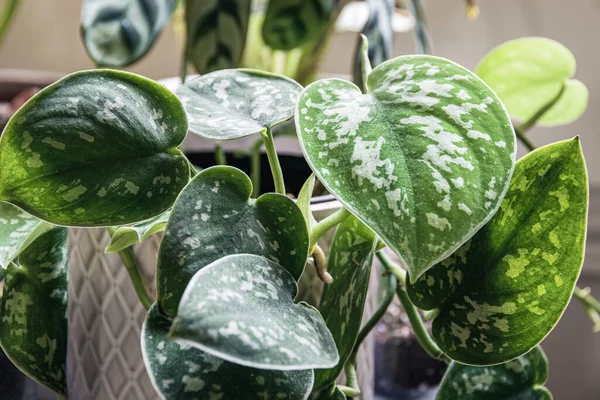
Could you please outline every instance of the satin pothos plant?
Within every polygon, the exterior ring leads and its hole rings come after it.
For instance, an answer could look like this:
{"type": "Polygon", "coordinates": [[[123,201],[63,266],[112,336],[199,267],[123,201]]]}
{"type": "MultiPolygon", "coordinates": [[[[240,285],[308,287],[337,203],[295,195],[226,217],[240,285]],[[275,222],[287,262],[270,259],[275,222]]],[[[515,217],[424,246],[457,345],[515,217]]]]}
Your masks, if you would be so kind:
{"type": "MultiPolygon", "coordinates": [[[[365,38],[356,68],[359,85],[339,79],[320,80],[304,88],[289,78],[253,69],[219,70],[189,81],[174,94],[153,81],[130,73],[111,70],[82,71],[68,76],[38,93],[11,118],[0,140],[0,261],[5,282],[0,312],[0,344],[15,365],[42,384],[66,397],[67,297],[66,227],[109,229],[112,239],[106,251],[120,254],[140,300],[148,311],[141,335],[145,365],[157,392],[165,399],[339,399],[359,396],[355,366],[360,345],[396,294],[402,302],[417,338],[429,354],[450,363],[437,399],[546,399],[547,361],[539,345],[557,323],[571,298],[582,266],[588,202],[587,173],[578,137],[533,151],[515,163],[517,142],[510,116],[527,120],[515,130],[520,138],[536,122],[561,123],[581,114],[563,96],[572,93],[574,62],[558,69],[555,53],[570,54],[554,42],[531,39],[499,47],[482,62],[476,74],[449,60],[425,55],[401,56],[371,70],[365,38]],[[253,196],[252,180],[240,170],[223,164],[197,172],[179,149],[187,131],[212,140],[232,140],[254,134],[263,138],[277,192],[253,196]],[[307,162],[314,172],[294,201],[288,197],[273,141],[272,127],[292,118],[307,162]],[[130,246],[164,230],[157,261],[155,299],[145,292],[130,246]],[[387,295],[375,315],[360,329],[374,256],[383,262],[387,295]],[[316,177],[343,204],[338,211],[318,223],[310,212],[310,200],[316,177]],[[314,265],[326,285],[318,305],[298,300],[298,283],[308,265],[314,265]],[[328,258],[317,243],[324,233],[337,226],[328,258]],[[540,61],[534,78],[523,58],[536,62],[545,55],[553,62],[540,61]],[[417,306],[434,320],[430,336],[417,306]],[[508,89],[518,76],[521,92],[508,89]],[[347,384],[335,384],[344,369],[347,384]]],[[[595,309],[587,293],[575,292],[595,309]]]]}

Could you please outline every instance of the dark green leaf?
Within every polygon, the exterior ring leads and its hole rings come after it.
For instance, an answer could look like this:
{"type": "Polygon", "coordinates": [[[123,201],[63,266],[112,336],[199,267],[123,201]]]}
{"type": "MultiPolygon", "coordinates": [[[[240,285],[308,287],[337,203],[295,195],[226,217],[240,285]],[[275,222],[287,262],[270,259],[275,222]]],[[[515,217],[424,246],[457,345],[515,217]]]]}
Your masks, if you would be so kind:
{"type": "Polygon", "coordinates": [[[564,84],[565,88],[558,102],[542,115],[538,123],[548,125],[566,124],[575,120],[586,110],[588,101],[588,90],[582,82],[571,78],[575,73],[576,64],[574,55],[563,45],[553,40],[535,37],[530,37],[507,42],[495,48],[481,61],[476,70],[478,75],[490,85],[504,103],[512,116],[525,120],[529,119],[559,94],[564,84]]]}
{"type": "Polygon", "coordinates": [[[305,400],[311,391],[313,380],[313,371],[309,369],[298,371],[278,371],[254,369],[228,362],[195,348],[172,341],[167,337],[171,324],[170,320],[161,315],[156,304],[148,312],[142,331],[142,349],[146,367],[156,390],[167,400],[206,399],[232,399],[241,400],[274,399],[305,400]]]}
{"type": "Polygon", "coordinates": [[[246,40],[250,12],[251,0],[210,0],[206,1],[198,0],[186,0],[187,50],[188,59],[192,61],[199,74],[206,74],[218,70],[235,67],[240,63],[246,40]]]}
{"type": "Polygon", "coordinates": [[[569,302],[582,266],[586,230],[588,195],[587,174],[578,138],[553,144],[532,152],[518,162],[511,184],[498,212],[478,233],[451,256],[420,277],[416,284],[407,286],[410,299],[420,308],[441,310],[433,322],[433,335],[440,348],[453,359],[466,364],[487,365],[505,362],[524,354],[541,342],[557,323],[569,302]]]}
{"type": "Polygon", "coordinates": [[[315,389],[319,389],[333,383],[343,369],[345,363],[352,352],[359,332],[368,288],[371,269],[377,239],[375,234],[359,220],[355,216],[350,216],[339,225],[336,231],[328,261],[328,271],[334,278],[334,283],[325,286],[319,309],[333,336],[340,356],[340,362],[334,368],[325,370],[317,370],[315,376],[315,389]]]}
{"type": "Polygon", "coordinates": [[[317,39],[324,34],[336,6],[339,0],[270,0],[266,13],[262,31],[264,41],[269,47],[279,50],[290,50],[317,39]]]}
{"type": "Polygon", "coordinates": [[[46,232],[34,240],[19,256],[20,267],[11,263],[8,269],[3,291],[1,310],[0,337],[0,344],[5,353],[18,368],[39,383],[61,394],[66,394],[67,312],[67,229],[55,227],[46,232]]]}
{"type": "Polygon", "coordinates": [[[501,365],[486,367],[479,367],[464,365],[453,362],[447,371],[439,389],[436,400],[553,400],[550,392],[543,386],[547,379],[548,373],[547,360],[545,355],[540,347],[537,347],[525,355],[501,365]]]}
{"type": "Polygon", "coordinates": [[[281,264],[298,280],[302,272],[308,255],[308,235],[301,211],[292,200],[283,195],[272,193],[264,194],[255,200],[250,198],[252,187],[250,180],[242,171],[229,166],[219,166],[206,169],[199,173],[182,192],[171,213],[160,248],[157,271],[157,284],[158,302],[163,312],[169,316],[175,316],[180,298],[193,275],[202,268],[225,255],[247,253],[265,256],[281,264]]]}
{"type": "Polygon", "coordinates": [[[5,268],[17,257],[21,250],[25,248],[36,238],[43,233],[49,230],[52,226],[8,203],[0,202],[0,268],[5,268]]]}
{"type": "Polygon", "coordinates": [[[476,76],[462,67],[447,60],[429,56],[405,56],[388,61],[375,68],[368,77],[368,93],[364,94],[352,83],[337,79],[329,79],[316,82],[307,87],[300,96],[296,117],[297,130],[306,157],[317,177],[347,208],[380,236],[401,258],[414,279],[449,255],[477,231],[496,211],[505,192],[514,166],[515,138],[506,110],[493,92],[476,76]]]}
{"type": "Polygon", "coordinates": [[[294,81],[283,76],[255,70],[245,69],[219,71],[199,77],[188,82],[179,88],[176,93],[185,105],[189,118],[191,132],[206,138],[216,140],[227,140],[238,139],[255,133],[259,133],[271,128],[293,117],[298,97],[302,87],[294,81]]]}
{"type": "Polygon", "coordinates": [[[90,56],[98,66],[119,67],[125,67],[137,61],[148,52],[165,25],[168,23],[176,5],[176,0],[84,0],[81,15],[81,32],[84,44],[90,56]]]}
{"type": "Polygon", "coordinates": [[[176,96],[161,85],[138,75],[110,70],[95,70],[72,74],[41,91],[23,106],[10,120],[0,140],[0,198],[14,204],[37,217],[55,224],[71,226],[95,226],[120,225],[141,221],[155,216],[169,208],[190,177],[186,158],[177,148],[187,133],[187,121],[184,108],[176,96]]]}
{"type": "Polygon", "coordinates": [[[119,251],[132,245],[141,242],[148,237],[156,233],[164,231],[168,219],[171,211],[167,211],[151,219],[135,225],[118,227],[111,239],[110,243],[105,250],[107,253],[119,251]]]}
{"type": "Polygon", "coordinates": [[[254,368],[281,370],[291,370],[321,368],[330,368],[336,365],[339,359],[335,343],[321,316],[317,310],[305,303],[294,304],[293,300],[297,293],[297,285],[293,276],[282,266],[261,256],[246,254],[238,254],[224,257],[203,268],[194,275],[181,299],[177,315],[171,329],[171,336],[182,343],[190,344],[230,362],[254,368]]]}

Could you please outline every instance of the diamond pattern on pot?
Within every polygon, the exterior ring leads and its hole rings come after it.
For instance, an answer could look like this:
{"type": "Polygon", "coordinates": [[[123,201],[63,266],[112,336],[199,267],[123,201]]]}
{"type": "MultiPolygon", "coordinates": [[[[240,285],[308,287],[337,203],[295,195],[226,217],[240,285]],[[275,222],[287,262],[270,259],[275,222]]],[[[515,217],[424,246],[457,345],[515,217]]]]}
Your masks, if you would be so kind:
{"type": "MultiPolygon", "coordinates": [[[[69,397],[75,399],[98,400],[150,400],[159,399],[152,386],[144,366],[140,345],[140,333],[145,311],[137,299],[126,270],[117,254],[105,254],[104,250],[110,241],[105,229],[69,229],[69,285],[68,289],[69,341],[67,365],[69,397]]],[[[140,263],[141,273],[150,294],[154,296],[153,280],[156,256],[160,239],[159,235],[154,235],[140,245],[135,245],[134,250],[140,263]]]]}

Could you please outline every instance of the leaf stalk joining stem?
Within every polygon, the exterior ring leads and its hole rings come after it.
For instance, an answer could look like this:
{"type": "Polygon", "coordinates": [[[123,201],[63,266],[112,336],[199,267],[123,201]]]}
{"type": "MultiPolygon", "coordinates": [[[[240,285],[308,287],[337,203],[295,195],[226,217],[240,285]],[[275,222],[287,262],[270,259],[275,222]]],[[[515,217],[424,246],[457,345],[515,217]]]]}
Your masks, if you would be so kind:
{"type": "Polygon", "coordinates": [[[277,153],[275,148],[273,135],[271,129],[266,128],[261,134],[272,173],[274,181],[275,189],[276,193],[286,195],[285,184],[281,167],[277,153]]]}
{"type": "Polygon", "coordinates": [[[343,206],[341,208],[332,214],[323,219],[312,227],[310,234],[310,248],[313,249],[320,238],[329,230],[343,221],[351,215],[349,211],[343,206]]]}

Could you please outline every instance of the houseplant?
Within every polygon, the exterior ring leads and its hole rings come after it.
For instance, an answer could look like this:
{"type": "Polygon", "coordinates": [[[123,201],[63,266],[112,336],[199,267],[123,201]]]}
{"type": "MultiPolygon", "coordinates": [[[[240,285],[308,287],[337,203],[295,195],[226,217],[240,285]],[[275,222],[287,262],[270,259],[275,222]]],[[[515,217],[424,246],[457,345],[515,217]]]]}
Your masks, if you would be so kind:
{"type": "MultiPolygon", "coordinates": [[[[551,145],[518,162],[513,175],[515,138],[507,113],[496,95],[474,74],[446,60],[424,56],[399,57],[369,72],[368,58],[360,53],[356,77],[364,91],[342,80],[323,80],[303,89],[285,77],[248,70],[228,70],[205,75],[177,92],[183,102],[146,78],[114,71],[87,71],[70,76],[40,93],[14,116],[0,140],[0,193],[2,200],[2,263],[8,266],[0,330],[0,343],[19,368],[64,396],[65,392],[65,230],[57,226],[113,227],[111,250],[120,251],[142,304],[149,309],[143,335],[147,367],[159,392],[167,398],[262,398],[283,393],[289,398],[305,398],[312,389],[316,398],[356,397],[354,363],[358,347],[375,320],[358,330],[371,262],[375,252],[386,266],[391,293],[397,292],[425,349],[436,357],[486,367],[452,364],[439,395],[454,398],[483,391],[486,398],[503,398],[521,391],[544,399],[545,359],[539,348],[531,351],[553,327],[568,302],[581,266],[587,198],[586,174],[577,139],[551,145]],[[238,170],[221,165],[196,174],[176,147],[189,129],[205,137],[220,139],[259,133],[264,138],[278,192],[250,200],[251,180],[238,170]],[[312,180],[308,181],[296,204],[287,198],[270,131],[273,125],[294,116],[306,156],[319,179],[346,207],[317,225],[308,211],[312,180]],[[145,292],[128,246],[161,228],[165,230],[157,267],[158,304],[145,292]],[[323,280],[329,282],[318,310],[293,302],[295,284],[311,254],[323,280]],[[328,263],[315,243],[325,231],[339,224],[328,263]],[[433,339],[423,328],[413,302],[435,316],[433,339]],[[392,263],[379,248],[389,245],[404,261],[404,269],[392,263]],[[346,386],[334,386],[333,381],[344,366],[349,379],[346,386]],[[560,268],[548,275],[541,265],[560,268]],[[131,228],[124,225],[156,218],[131,228]],[[478,274],[482,262],[487,268],[478,274]]],[[[558,113],[550,122],[566,122],[578,114],[555,111],[566,94],[574,66],[546,76],[547,90],[530,90],[528,99],[538,96],[539,108],[523,113],[487,72],[484,62],[478,72],[496,91],[512,115],[527,120],[517,131],[520,138],[533,123],[558,113]]],[[[544,43],[533,43],[533,49],[544,49],[544,43]]],[[[592,306],[589,296],[575,292],[592,306]]]]}

